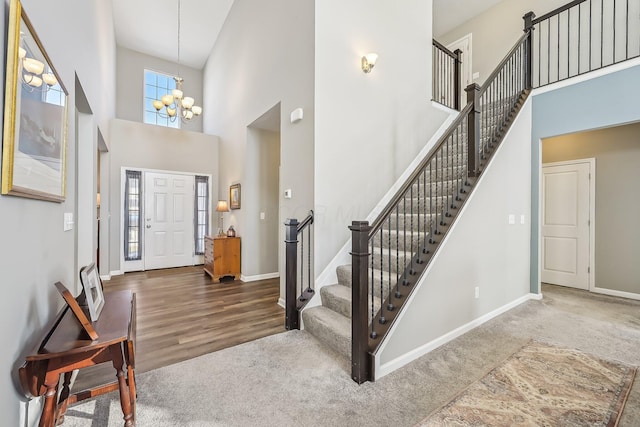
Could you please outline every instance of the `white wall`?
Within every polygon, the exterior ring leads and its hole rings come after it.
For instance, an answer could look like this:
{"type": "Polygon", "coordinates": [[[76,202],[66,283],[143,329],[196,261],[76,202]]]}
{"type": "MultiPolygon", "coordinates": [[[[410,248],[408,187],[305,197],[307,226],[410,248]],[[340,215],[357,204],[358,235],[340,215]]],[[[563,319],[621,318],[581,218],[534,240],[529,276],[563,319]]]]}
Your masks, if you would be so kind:
{"type": "Polygon", "coordinates": [[[432,349],[433,341],[529,294],[530,191],[531,167],[530,150],[532,103],[528,100],[459,216],[433,260],[397,319],[376,357],[382,367],[375,375],[384,374],[405,364],[432,349]],[[509,225],[508,216],[515,215],[516,224],[509,225]],[[475,287],[479,287],[479,298],[475,300],[475,287]],[[520,223],[521,214],[525,216],[525,224],[520,223]]]}
{"type": "MultiPolygon", "coordinates": [[[[120,231],[120,214],[122,207],[121,192],[121,167],[128,167],[208,174],[213,175],[212,190],[212,200],[217,200],[218,172],[218,155],[219,139],[215,136],[117,119],[111,121],[111,131],[112,139],[110,152],[106,154],[109,165],[109,191],[108,196],[104,194],[104,182],[101,191],[103,203],[101,207],[102,222],[105,221],[106,212],[109,212],[108,218],[110,233],[110,251],[108,263],[101,260],[101,265],[109,265],[111,272],[122,271],[120,255],[122,238],[120,231]],[[109,201],[108,205],[104,204],[105,199],[109,201]]],[[[210,221],[213,227],[216,223],[213,211],[210,221]]],[[[108,272],[101,269],[101,275],[108,272]]]]}
{"type": "MultiPolygon", "coordinates": [[[[505,0],[445,34],[434,34],[435,38],[440,42],[447,45],[471,33],[472,37],[472,68],[474,73],[478,71],[479,77],[474,83],[482,84],[523,34],[524,24],[523,16],[531,10],[539,17],[569,2],[567,0],[505,0]]],[[[435,15],[434,20],[439,19],[435,15]]]]}
{"type": "MultiPolygon", "coordinates": [[[[194,97],[196,105],[202,105],[203,101],[202,80],[202,71],[174,63],[118,46],[117,51],[117,82],[116,105],[116,118],[139,122],[143,122],[144,94],[144,70],[146,69],[170,75],[179,75],[184,78],[183,90],[186,96],[194,97]]],[[[197,118],[188,123],[181,123],[181,129],[191,131],[202,132],[202,118],[197,118]]]]}
{"type": "Polygon", "coordinates": [[[364,220],[445,119],[445,113],[431,106],[431,27],[432,1],[406,0],[400,5],[388,2],[322,0],[315,3],[316,20],[315,147],[315,233],[318,238],[315,245],[315,270],[318,275],[350,237],[348,227],[353,220],[364,220]],[[372,51],[379,53],[378,63],[370,74],[364,74],[360,66],[361,56],[372,51]]]}
{"type": "MultiPolygon", "coordinates": [[[[79,2],[67,0],[56,2],[55,7],[43,0],[23,0],[23,6],[69,93],[69,109],[67,167],[67,197],[64,203],[53,203],[0,195],[0,234],[2,238],[0,245],[0,271],[4,293],[0,303],[1,340],[4,344],[0,356],[0,365],[4,374],[0,378],[0,387],[3,391],[0,407],[4,424],[10,426],[30,425],[36,422],[39,406],[35,400],[27,409],[17,378],[17,369],[24,362],[24,357],[40,337],[44,327],[55,315],[62,304],[62,299],[53,286],[56,281],[62,281],[77,294],[77,272],[74,267],[76,231],[62,232],[63,212],[75,212],[76,176],[75,79],[77,74],[93,112],[94,128],[100,127],[108,141],[108,122],[115,114],[112,95],[115,91],[115,42],[112,18],[111,3],[96,0],[79,2]]],[[[0,35],[5,46],[8,2],[4,1],[0,23],[0,35]]],[[[1,71],[4,82],[5,59],[3,55],[1,71]]]]}
{"type": "MultiPolygon", "coordinates": [[[[281,143],[280,198],[280,216],[278,223],[282,225],[287,217],[302,219],[313,206],[314,191],[313,152],[314,102],[313,86],[314,76],[314,39],[313,0],[236,0],[232,8],[204,69],[204,132],[220,135],[220,194],[224,196],[232,183],[241,183],[243,195],[252,190],[247,187],[247,126],[280,102],[282,112],[280,125],[281,143]],[[295,124],[290,123],[290,112],[299,107],[304,108],[304,120],[295,124]],[[283,193],[286,188],[292,188],[293,198],[284,200],[283,193]]],[[[249,276],[272,273],[261,268],[259,260],[248,256],[248,249],[257,244],[257,237],[249,233],[247,209],[233,210],[226,220],[234,224],[242,241],[242,275],[249,276]]]]}
{"type": "MultiPolygon", "coordinates": [[[[245,248],[245,254],[251,259],[255,259],[257,263],[257,270],[262,274],[278,273],[279,249],[282,245],[279,239],[279,233],[281,226],[279,219],[279,178],[280,156],[280,133],[250,127],[247,131],[247,180],[242,195],[244,202],[241,208],[245,210],[246,234],[257,237],[255,244],[245,248]],[[264,220],[259,216],[264,212],[264,220]]],[[[222,194],[223,199],[228,196],[222,194]]]]}

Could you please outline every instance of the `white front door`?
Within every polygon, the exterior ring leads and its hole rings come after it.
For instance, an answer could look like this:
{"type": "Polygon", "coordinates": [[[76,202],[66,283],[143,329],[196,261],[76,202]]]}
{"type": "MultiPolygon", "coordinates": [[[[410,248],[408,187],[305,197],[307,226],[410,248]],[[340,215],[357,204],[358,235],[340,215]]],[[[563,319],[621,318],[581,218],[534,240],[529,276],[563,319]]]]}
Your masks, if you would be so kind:
{"type": "Polygon", "coordinates": [[[542,165],[542,261],[541,276],[542,282],[584,289],[589,289],[590,262],[591,255],[590,222],[591,196],[590,179],[592,162],[589,160],[542,165]]]}
{"type": "Polygon", "coordinates": [[[190,265],[194,265],[194,232],[193,228],[194,212],[194,176],[149,172],[145,172],[145,203],[144,234],[145,238],[144,253],[144,266],[145,270],[152,269],[167,268],[190,265]]]}

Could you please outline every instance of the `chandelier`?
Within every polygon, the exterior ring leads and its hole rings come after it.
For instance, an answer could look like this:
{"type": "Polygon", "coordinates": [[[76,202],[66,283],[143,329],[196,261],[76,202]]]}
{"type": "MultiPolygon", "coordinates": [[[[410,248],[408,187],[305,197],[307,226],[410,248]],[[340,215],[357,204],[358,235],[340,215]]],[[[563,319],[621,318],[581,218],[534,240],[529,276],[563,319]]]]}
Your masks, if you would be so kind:
{"type": "MultiPolygon", "coordinates": [[[[183,81],[183,77],[174,76],[176,87],[171,93],[166,94],[159,100],[154,100],[153,105],[159,115],[164,118],[168,118],[171,121],[175,121],[178,116],[184,123],[202,114],[202,107],[194,105],[195,101],[193,97],[185,96],[182,89],[183,81]]],[[[180,22],[181,12],[181,0],[178,0],[178,27],[177,36],[178,46],[177,50],[178,68],[178,74],[180,74],[180,40],[181,26],[180,22]]]]}
{"type": "Polygon", "coordinates": [[[41,61],[31,57],[27,57],[27,50],[22,47],[18,47],[18,55],[22,71],[20,75],[22,85],[27,91],[32,92],[36,91],[45,92],[58,83],[56,76],[50,71],[45,72],[45,64],[41,61]]]}

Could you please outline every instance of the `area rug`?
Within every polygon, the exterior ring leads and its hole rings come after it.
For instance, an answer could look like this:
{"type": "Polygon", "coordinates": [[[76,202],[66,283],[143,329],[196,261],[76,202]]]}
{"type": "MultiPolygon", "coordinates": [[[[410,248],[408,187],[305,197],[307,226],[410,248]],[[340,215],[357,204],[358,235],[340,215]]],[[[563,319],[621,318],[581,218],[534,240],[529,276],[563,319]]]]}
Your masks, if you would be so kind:
{"type": "Polygon", "coordinates": [[[537,342],[531,341],[484,377],[474,383],[450,402],[433,413],[421,422],[419,426],[582,426],[616,426],[634,380],[636,368],[619,363],[605,360],[573,350],[556,347],[537,342]]]}

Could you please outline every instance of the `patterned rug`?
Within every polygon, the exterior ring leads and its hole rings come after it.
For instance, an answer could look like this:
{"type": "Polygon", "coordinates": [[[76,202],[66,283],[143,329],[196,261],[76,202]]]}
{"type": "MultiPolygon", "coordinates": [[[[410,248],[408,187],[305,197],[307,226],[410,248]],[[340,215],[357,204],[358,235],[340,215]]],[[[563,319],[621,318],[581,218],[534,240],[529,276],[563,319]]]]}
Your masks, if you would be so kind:
{"type": "Polygon", "coordinates": [[[532,341],[507,359],[504,363],[470,386],[457,397],[422,421],[419,426],[571,426],[616,426],[634,380],[636,368],[616,362],[608,361],[573,350],[555,347],[532,341]]]}

